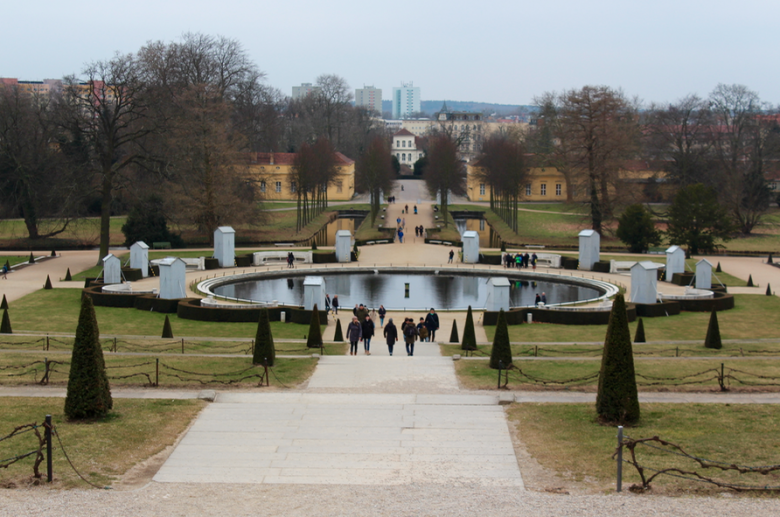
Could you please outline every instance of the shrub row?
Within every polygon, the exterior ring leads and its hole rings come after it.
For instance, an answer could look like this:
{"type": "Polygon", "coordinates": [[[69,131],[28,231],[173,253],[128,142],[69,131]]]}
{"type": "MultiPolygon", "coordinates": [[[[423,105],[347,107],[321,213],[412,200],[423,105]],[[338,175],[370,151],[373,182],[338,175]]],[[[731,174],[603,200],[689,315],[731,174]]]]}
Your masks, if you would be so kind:
{"type": "Polygon", "coordinates": [[[592,271],[602,273],[609,273],[611,265],[609,261],[599,261],[594,263],[592,267],[592,271]]]}
{"type": "MultiPolygon", "coordinates": [[[[515,309],[505,312],[506,321],[508,325],[518,325],[527,321],[527,314],[531,313],[534,322],[570,325],[605,325],[609,322],[610,310],[598,311],[573,311],[555,310],[554,308],[544,309],[531,307],[515,309]]],[[[483,325],[495,325],[498,317],[498,312],[486,311],[483,316],[483,325]]],[[[627,314],[629,321],[634,321],[637,316],[637,310],[633,304],[627,304],[627,314]]]]}
{"type": "Polygon", "coordinates": [[[695,276],[695,272],[686,272],[682,273],[674,273],[671,283],[681,286],[686,286],[693,285],[695,276]]]}
{"type": "Polygon", "coordinates": [[[501,262],[502,256],[500,255],[487,255],[480,253],[479,256],[479,263],[483,264],[494,265],[502,265],[502,260],[501,262]]]}
{"type": "MultiPolygon", "coordinates": [[[[177,314],[180,318],[200,321],[221,322],[257,322],[261,308],[202,307],[199,298],[189,298],[180,301],[177,307],[177,314]]],[[[297,307],[272,307],[267,309],[270,321],[281,321],[281,313],[286,312],[286,320],[294,323],[307,324],[311,321],[312,311],[297,307]]],[[[320,324],[327,324],[328,318],[325,311],[319,311],[320,324]]]]}
{"type": "Polygon", "coordinates": [[[578,270],[579,260],[576,258],[562,256],[561,261],[561,265],[563,269],[570,270],[578,270]]]}

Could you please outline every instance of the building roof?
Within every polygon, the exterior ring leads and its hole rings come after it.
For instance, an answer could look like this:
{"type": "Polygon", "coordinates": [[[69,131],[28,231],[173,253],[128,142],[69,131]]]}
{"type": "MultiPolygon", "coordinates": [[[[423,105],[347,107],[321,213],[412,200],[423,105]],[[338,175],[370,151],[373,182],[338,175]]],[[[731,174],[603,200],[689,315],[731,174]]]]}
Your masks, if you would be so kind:
{"type": "Polygon", "coordinates": [[[393,134],[393,136],[416,136],[408,130],[404,128],[400,130],[393,134]]]}
{"type": "MultiPolygon", "coordinates": [[[[253,164],[268,165],[293,165],[295,159],[296,153],[250,153],[250,159],[253,164]]],[[[337,161],[338,165],[349,165],[354,163],[354,160],[347,157],[340,152],[336,152],[337,161]]]]}

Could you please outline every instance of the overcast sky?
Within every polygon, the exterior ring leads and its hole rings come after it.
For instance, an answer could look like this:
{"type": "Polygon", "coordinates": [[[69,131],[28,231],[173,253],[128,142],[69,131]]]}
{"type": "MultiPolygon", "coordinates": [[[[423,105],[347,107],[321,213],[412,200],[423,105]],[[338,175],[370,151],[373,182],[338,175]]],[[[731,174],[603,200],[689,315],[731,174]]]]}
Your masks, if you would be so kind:
{"type": "Polygon", "coordinates": [[[292,85],[314,81],[320,73],[334,73],[344,77],[353,88],[370,84],[383,89],[383,99],[390,99],[392,87],[409,80],[421,88],[422,100],[453,100],[529,104],[541,93],[604,83],[646,101],[668,102],[692,92],[706,97],[719,82],[743,84],[756,91],[764,101],[780,104],[780,29],[780,3],[776,0],[572,0],[402,1],[382,2],[343,0],[318,1],[180,0],[134,0],[129,2],[40,0],[35,2],[7,1],[0,8],[0,76],[36,80],[80,72],[87,62],[109,58],[115,51],[134,52],[149,40],[173,41],[186,31],[228,36],[239,41],[267,76],[267,82],[290,96],[292,85]]]}

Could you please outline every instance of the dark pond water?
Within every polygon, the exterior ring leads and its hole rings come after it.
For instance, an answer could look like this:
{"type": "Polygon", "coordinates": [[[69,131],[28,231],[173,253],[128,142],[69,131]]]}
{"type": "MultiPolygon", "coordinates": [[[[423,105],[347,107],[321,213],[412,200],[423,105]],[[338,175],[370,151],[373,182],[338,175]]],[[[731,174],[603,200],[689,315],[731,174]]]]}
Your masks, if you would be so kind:
{"type": "Polygon", "coordinates": [[[465,231],[476,231],[479,236],[479,243],[480,249],[489,248],[500,248],[501,242],[498,233],[494,231],[492,227],[485,219],[465,218],[459,218],[454,220],[461,237],[465,231]]]}
{"type": "MultiPolygon", "coordinates": [[[[464,309],[470,305],[474,308],[484,308],[486,304],[488,277],[423,274],[383,273],[385,274],[365,274],[340,275],[336,274],[324,276],[327,293],[332,297],[337,293],[340,307],[350,307],[361,303],[377,308],[381,303],[388,309],[464,309]],[[405,292],[407,282],[409,286],[408,297],[405,292]]],[[[302,304],[304,276],[263,280],[254,280],[217,287],[213,290],[217,295],[266,302],[275,300],[281,303],[296,305],[302,304]]],[[[546,292],[548,304],[568,302],[598,297],[600,293],[596,289],[557,283],[511,280],[510,300],[511,306],[528,306],[534,303],[536,293],[546,292]]]]}
{"type": "Polygon", "coordinates": [[[339,217],[329,222],[318,231],[311,240],[307,241],[310,246],[312,242],[316,242],[317,246],[335,246],[335,236],[337,231],[342,230],[347,230],[351,231],[353,235],[362,223],[365,218],[364,216],[351,216],[347,217],[339,217]]]}

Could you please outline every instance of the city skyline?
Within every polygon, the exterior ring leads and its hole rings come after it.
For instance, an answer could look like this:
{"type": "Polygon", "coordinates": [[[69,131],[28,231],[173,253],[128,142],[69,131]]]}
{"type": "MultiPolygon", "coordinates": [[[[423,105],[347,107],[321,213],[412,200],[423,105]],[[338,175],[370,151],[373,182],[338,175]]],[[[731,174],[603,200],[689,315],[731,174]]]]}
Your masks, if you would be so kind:
{"type": "Polygon", "coordinates": [[[745,85],[773,104],[780,103],[777,86],[780,73],[769,58],[780,39],[772,24],[780,13],[780,4],[757,0],[744,0],[737,9],[725,1],[690,0],[681,3],[664,0],[643,6],[612,0],[584,3],[566,0],[540,5],[501,1],[475,10],[473,4],[455,0],[445,6],[428,0],[417,3],[410,23],[398,23],[389,10],[348,0],[322,4],[304,0],[283,5],[251,3],[245,0],[227,0],[218,5],[204,0],[162,3],[140,0],[107,23],[83,13],[105,11],[105,3],[85,0],[80,8],[46,0],[33,4],[16,3],[4,7],[4,18],[11,21],[0,35],[0,44],[7,50],[0,68],[0,76],[34,81],[80,73],[86,63],[110,58],[115,52],[134,53],[148,41],[173,41],[187,31],[224,36],[237,40],[266,75],[267,83],[289,96],[292,86],[315,81],[320,74],[342,75],[353,90],[369,83],[387,92],[409,80],[421,88],[423,100],[443,99],[524,105],[545,92],[603,84],[620,90],[645,102],[671,102],[693,92],[704,98],[720,83],[745,85]],[[277,21],[258,26],[258,19],[277,21]],[[293,15],[295,23],[286,22],[293,15]]]}

